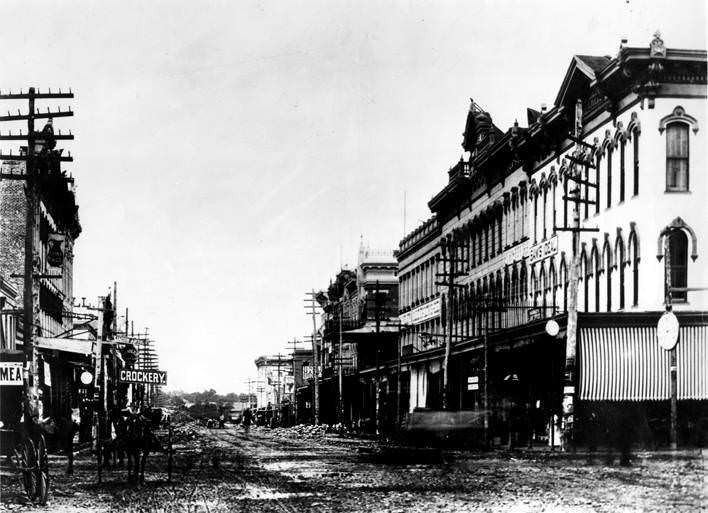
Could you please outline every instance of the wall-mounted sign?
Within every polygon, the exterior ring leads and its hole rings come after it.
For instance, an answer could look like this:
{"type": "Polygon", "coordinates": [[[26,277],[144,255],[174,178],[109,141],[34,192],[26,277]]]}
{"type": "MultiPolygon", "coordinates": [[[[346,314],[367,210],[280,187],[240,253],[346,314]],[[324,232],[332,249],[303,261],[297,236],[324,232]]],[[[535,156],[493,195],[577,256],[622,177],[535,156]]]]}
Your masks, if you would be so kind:
{"type": "Polygon", "coordinates": [[[8,385],[23,386],[23,381],[22,373],[23,363],[21,362],[0,362],[0,385],[8,385]]]}
{"type": "Polygon", "coordinates": [[[64,252],[65,235],[54,233],[53,234],[49,234],[47,243],[48,247],[47,252],[47,263],[53,267],[62,267],[63,264],[65,251],[64,252]]]}
{"type": "Polygon", "coordinates": [[[440,317],[441,313],[441,298],[437,298],[433,300],[417,307],[410,311],[400,314],[399,318],[403,324],[410,325],[416,325],[434,318],[440,317]]]}
{"type": "Polygon", "coordinates": [[[479,390],[479,376],[469,376],[467,379],[467,390],[470,391],[479,390]]]}
{"type": "Polygon", "coordinates": [[[558,253],[558,237],[556,236],[551,237],[551,238],[536,244],[531,247],[529,251],[529,263],[531,264],[538,261],[558,253]]]}
{"type": "Polygon", "coordinates": [[[166,385],[166,372],[157,370],[130,370],[124,369],[120,371],[119,380],[120,382],[129,383],[153,384],[158,385],[166,385]]]}

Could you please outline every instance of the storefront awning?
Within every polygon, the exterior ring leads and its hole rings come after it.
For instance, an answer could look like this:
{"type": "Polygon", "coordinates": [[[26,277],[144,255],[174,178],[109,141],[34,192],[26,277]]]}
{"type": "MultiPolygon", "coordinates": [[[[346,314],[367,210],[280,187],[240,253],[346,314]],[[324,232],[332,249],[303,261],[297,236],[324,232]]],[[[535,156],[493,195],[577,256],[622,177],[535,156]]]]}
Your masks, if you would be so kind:
{"type": "Polygon", "coordinates": [[[65,351],[71,353],[86,355],[92,354],[92,348],[94,341],[90,340],[86,340],[66,338],[37,337],[36,342],[37,347],[41,349],[65,351]]]}
{"type": "MultiPolygon", "coordinates": [[[[666,400],[670,398],[670,353],[662,349],[657,342],[656,326],[624,326],[620,327],[603,327],[581,328],[579,341],[580,399],[592,401],[622,401],[666,400]]],[[[708,326],[685,326],[680,328],[677,349],[677,399],[708,399],[708,326]]]]}

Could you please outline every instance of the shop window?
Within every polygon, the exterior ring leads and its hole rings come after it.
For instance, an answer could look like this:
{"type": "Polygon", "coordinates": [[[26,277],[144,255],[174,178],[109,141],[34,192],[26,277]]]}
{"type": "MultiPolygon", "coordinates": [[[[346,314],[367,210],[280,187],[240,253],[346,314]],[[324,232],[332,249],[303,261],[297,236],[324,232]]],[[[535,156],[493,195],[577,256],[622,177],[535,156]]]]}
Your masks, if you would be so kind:
{"type": "Polygon", "coordinates": [[[687,124],[682,122],[674,122],[666,126],[666,191],[689,191],[689,128],[687,124]]]}

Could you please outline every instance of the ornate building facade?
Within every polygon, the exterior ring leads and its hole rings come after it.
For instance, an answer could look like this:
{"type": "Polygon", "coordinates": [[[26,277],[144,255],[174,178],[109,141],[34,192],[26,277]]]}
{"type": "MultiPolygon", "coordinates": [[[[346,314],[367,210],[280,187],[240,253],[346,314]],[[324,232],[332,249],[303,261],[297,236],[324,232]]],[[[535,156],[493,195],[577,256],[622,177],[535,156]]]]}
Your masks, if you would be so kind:
{"type": "Polygon", "coordinates": [[[681,439],[694,442],[697,425],[708,431],[708,309],[707,278],[699,249],[708,235],[703,197],[706,192],[706,51],[667,49],[658,34],[647,48],[621,46],[617,57],[573,56],[552,108],[527,109],[527,128],[516,124],[504,132],[493,124],[491,115],[472,101],[465,128],[463,147],[469,155],[450,169],[448,184],[428,202],[434,217],[401,241],[399,257],[404,352],[402,377],[409,390],[409,412],[416,407],[440,407],[444,392],[449,394],[448,408],[480,409],[488,402],[492,439],[500,443],[553,443],[553,425],[562,415],[563,380],[566,351],[566,324],[571,288],[573,203],[566,200],[579,187],[580,240],[578,294],[577,394],[580,441],[589,417],[600,432],[610,432],[618,410],[630,411],[644,441],[664,442],[670,390],[669,354],[656,343],[656,323],[665,309],[667,281],[672,285],[671,304],[681,326],[676,358],[681,439]],[[583,165],[580,180],[569,178],[578,146],[593,165],[583,165]],[[576,102],[582,105],[582,140],[572,140],[576,102]],[[550,318],[558,324],[558,331],[545,329],[550,318]]]}

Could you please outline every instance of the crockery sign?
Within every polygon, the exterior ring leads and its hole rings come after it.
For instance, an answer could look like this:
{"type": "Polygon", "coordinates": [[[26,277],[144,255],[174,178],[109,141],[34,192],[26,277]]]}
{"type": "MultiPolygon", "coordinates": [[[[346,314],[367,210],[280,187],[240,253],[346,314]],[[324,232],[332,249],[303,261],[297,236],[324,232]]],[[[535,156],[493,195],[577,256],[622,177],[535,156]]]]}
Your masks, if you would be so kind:
{"type": "Polygon", "coordinates": [[[120,371],[119,380],[120,382],[129,383],[153,384],[162,385],[166,385],[166,371],[150,370],[124,370],[126,369],[120,371]]]}
{"type": "Polygon", "coordinates": [[[23,386],[23,381],[22,372],[23,366],[22,362],[0,362],[0,385],[12,385],[23,386]]]}

